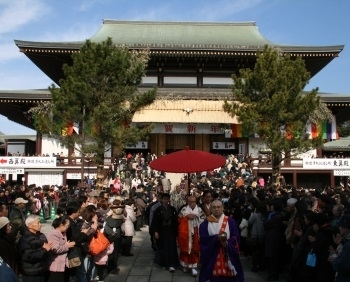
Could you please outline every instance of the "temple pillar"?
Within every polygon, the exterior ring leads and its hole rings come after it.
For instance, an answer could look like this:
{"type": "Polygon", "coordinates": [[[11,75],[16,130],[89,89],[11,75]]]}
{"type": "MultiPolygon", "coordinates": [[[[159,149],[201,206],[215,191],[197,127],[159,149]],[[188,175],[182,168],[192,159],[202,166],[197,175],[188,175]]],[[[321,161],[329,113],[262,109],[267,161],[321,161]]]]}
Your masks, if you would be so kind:
{"type": "Polygon", "coordinates": [[[196,134],[195,137],[195,148],[193,149],[198,150],[203,150],[203,134],[196,134]]]}
{"type": "Polygon", "coordinates": [[[42,153],[42,134],[37,132],[36,137],[35,152],[36,155],[41,155],[42,153]]]}
{"type": "Polygon", "coordinates": [[[156,155],[159,156],[161,155],[161,153],[165,154],[166,152],[166,135],[164,134],[158,134],[157,147],[156,155]]]}

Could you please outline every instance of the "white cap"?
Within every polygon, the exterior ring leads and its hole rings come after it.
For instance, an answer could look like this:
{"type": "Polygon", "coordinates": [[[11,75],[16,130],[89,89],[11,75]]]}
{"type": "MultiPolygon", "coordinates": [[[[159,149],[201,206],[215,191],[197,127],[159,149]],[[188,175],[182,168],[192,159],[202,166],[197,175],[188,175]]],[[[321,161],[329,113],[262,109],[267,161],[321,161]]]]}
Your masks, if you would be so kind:
{"type": "Polygon", "coordinates": [[[0,229],[1,229],[10,222],[8,218],[6,217],[0,217],[0,229]]]}
{"type": "Polygon", "coordinates": [[[20,198],[16,198],[14,202],[15,204],[19,204],[23,203],[24,204],[28,203],[28,201],[23,199],[24,198],[18,197],[20,198]]]}
{"type": "Polygon", "coordinates": [[[297,201],[297,199],[293,198],[291,198],[287,200],[287,205],[295,205],[295,204],[297,201]]]}

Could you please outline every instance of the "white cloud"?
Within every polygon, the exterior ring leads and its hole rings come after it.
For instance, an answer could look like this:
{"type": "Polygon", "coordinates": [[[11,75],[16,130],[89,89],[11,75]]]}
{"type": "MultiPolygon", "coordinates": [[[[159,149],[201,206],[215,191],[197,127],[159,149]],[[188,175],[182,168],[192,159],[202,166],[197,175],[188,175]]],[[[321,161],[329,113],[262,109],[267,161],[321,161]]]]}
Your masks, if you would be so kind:
{"type": "Polygon", "coordinates": [[[31,22],[39,20],[41,16],[45,15],[48,9],[47,5],[46,5],[44,0],[0,0],[0,35],[6,33],[17,30],[18,28],[31,22]]]}
{"type": "Polygon", "coordinates": [[[241,13],[246,10],[252,9],[264,1],[262,0],[224,0],[220,1],[213,1],[213,5],[199,5],[195,12],[196,17],[202,20],[215,21],[235,15],[241,13]]]}
{"type": "Polygon", "coordinates": [[[22,54],[12,40],[12,43],[8,43],[0,44],[0,51],[1,49],[0,56],[0,63],[15,59],[24,58],[23,52],[22,54]]]}
{"type": "MultiPolygon", "coordinates": [[[[16,69],[12,69],[11,72],[5,70],[0,72],[1,82],[2,80],[1,86],[1,90],[12,90],[17,89],[15,90],[26,89],[46,89],[53,83],[47,76],[34,66],[31,65],[27,67],[19,67],[16,69]]],[[[29,59],[23,55],[24,59],[29,60],[29,59]]],[[[28,64],[32,64],[29,61],[28,64]]]]}
{"type": "Polygon", "coordinates": [[[85,39],[87,39],[91,37],[98,31],[99,27],[94,21],[90,21],[87,23],[82,23],[82,22],[74,24],[67,29],[61,31],[61,33],[57,32],[58,31],[52,32],[47,32],[43,34],[37,39],[38,41],[49,42],[58,42],[65,41],[63,42],[76,41],[85,41],[85,39]]]}
{"type": "Polygon", "coordinates": [[[173,11],[171,6],[167,6],[163,5],[163,6],[155,8],[152,8],[148,10],[146,9],[142,11],[140,11],[134,12],[129,15],[128,16],[128,20],[156,21],[160,21],[168,19],[173,17],[173,11]],[[160,20],[160,16],[161,14],[162,18],[160,20]]]}
{"type": "MultiPolygon", "coordinates": [[[[78,9],[81,11],[86,11],[90,9],[94,6],[96,5],[100,6],[106,4],[117,2],[119,2],[115,0],[81,0],[81,2],[78,9]]],[[[121,2],[126,0],[119,0],[120,3],[121,2]]]]}
{"type": "Polygon", "coordinates": [[[129,11],[122,17],[131,20],[154,20],[159,21],[163,20],[186,21],[221,21],[226,18],[231,18],[235,15],[239,15],[245,11],[252,10],[263,2],[263,0],[215,0],[217,1],[207,0],[197,1],[191,0],[187,0],[187,6],[185,7],[182,1],[166,2],[153,6],[147,7],[141,6],[134,10],[129,11]]]}

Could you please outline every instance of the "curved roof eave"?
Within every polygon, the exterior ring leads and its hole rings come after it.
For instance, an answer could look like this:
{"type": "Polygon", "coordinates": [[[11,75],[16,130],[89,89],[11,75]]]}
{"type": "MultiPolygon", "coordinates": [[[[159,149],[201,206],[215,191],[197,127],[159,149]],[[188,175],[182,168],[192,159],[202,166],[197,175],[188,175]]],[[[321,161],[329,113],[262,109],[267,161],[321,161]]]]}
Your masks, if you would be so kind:
{"type": "MultiPolygon", "coordinates": [[[[280,49],[284,52],[332,52],[337,53],[341,52],[344,47],[343,45],[327,46],[300,46],[276,44],[264,38],[259,31],[255,22],[218,23],[208,22],[163,22],[141,21],[126,21],[104,20],[102,25],[95,35],[89,39],[93,42],[101,42],[110,37],[115,45],[123,46],[133,49],[168,50],[195,50],[199,51],[204,50],[227,51],[256,51],[261,49],[266,45],[272,46],[280,49]]],[[[79,50],[85,41],[61,42],[39,42],[15,40],[15,44],[20,48],[24,48],[60,50],[79,50]]]]}
{"type": "Polygon", "coordinates": [[[85,42],[86,41],[82,41],[62,42],[42,42],[32,41],[14,40],[14,41],[18,48],[32,48],[36,49],[41,48],[49,49],[68,50],[77,50],[81,48],[85,42]]]}
{"type": "MultiPolygon", "coordinates": [[[[222,46],[214,45],[217,47],[193,46],[188,46],[172,44],[168,45],[164,44],[157,46],[153,44],[138,44],[130,45],[124,43],[120,43],[115,45],[126,46],[131,49],[168,50],[185,50],[192,51],[190,50],[203,51],[209,50],[222,51],[241,51],[255,52],[263,49],[265,45],[247,46],[243,45],[229,46],[222,46]]],[[[85,42],[80,41],[78,42],[43,42],[27,41],[15,40],[15,44],[17,45],[19,49],[25,48],[26,49],[40,49],[63,50],[67,50],[71,51],[74,50],[78,51],[82,47],[85,42]]],[[[290,45],[286,45],[270,44],[269,46],[280,48],[283,52],[290,53],[333,53],[338,54],[344,49],[344,45],[324,46],[308,46],[290,45]]]]}
{"type": "MultiPolygon", "coordinates": [[[[331,52],[338,53],[342,51],[344,47],[343,45],[327,46],[300,46],[276,44],[266,39],[259,31],[256,22],[165,22],[143,21],[119,21],[106,19],[103,23],[98,31],[89,39],[93,42],[101,42],[110,37],[117,46],[126,46],[132,49],[141,49],[146,48],[152,50],[190,50],[241,51],[256,51],[261,49],[266,45],[279,48],[284,52],[331,52]]],[[[71,50],[79,50],[84,43],[83,41],[65,42],[39,42],[15,40],[16,45],[20,48],[32,49],[71,50]]]]}

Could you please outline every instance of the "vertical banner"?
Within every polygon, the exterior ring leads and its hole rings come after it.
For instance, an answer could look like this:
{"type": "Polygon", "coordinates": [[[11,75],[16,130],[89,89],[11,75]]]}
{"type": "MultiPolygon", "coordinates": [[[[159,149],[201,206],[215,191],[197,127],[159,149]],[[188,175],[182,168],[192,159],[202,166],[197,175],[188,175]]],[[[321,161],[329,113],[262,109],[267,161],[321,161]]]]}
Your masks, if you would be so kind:
{"type": "Polygon", "coordinates": [[[246,149],[244,148],[246,148],[244,143],[240,143],[239,146],[239,154],[246,154],[246,149]]]}

